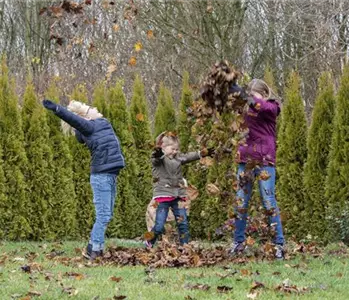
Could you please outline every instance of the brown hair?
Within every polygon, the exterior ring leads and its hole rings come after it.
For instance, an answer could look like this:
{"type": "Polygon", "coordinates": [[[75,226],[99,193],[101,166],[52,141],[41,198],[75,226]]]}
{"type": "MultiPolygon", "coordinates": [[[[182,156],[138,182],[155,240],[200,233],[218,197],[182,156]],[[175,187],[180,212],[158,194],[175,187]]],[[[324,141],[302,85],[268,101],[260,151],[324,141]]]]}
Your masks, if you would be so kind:
{"type": "Polygon", "coordinates": [[[179,144],[179,140],[178,136],[174,133],[172,132],[166,131],[157,136],[156,140],[156,144],[159,148],[160,147],[163,145],[168,145],[173,143],[175,144],[179,144]]]}

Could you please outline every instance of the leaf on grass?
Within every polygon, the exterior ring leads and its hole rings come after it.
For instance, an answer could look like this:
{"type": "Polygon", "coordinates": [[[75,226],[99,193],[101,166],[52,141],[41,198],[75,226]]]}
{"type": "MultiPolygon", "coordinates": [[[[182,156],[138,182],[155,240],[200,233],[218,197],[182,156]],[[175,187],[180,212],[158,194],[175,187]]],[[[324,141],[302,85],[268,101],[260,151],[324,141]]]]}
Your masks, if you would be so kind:
{"type": "Polygon", "coordinates": [[[43,294],[41,292],[37,291],[29,291],[27,294],[27,296],[32,297],[39,297],[43,294]]]}
{"type": "Polygon", "coordinates": [[[247,298],[250,299],[256,299],[258,295],[258,292],[253,292],[248,294],[247,293],[247,298]]]}
{"type": "Polygon", "coordinates": [[[113,31],[115,32],[119,31],[120,27],[118,24],[114,24],[113,27],[113,31]]]}
{"type": "Polygon", "coordinates": [[[120,295],[118,296],[114,296],[113,299],[118,300],[126,299],[127,297],[128,296],[120,295]]]}
{"type": "Polygon", "coordinates": [[[251,274],[251,272],[249,270],[245,269],[241,269],[240,271],[241,275],[246,276],[252,275],[251,274]]]}
{"type": "Polygon", "coordinates": [[[261,288],[265,288],[265,285],[263,283],[256,281],[255,280],[252,284],[251,289],[250,291],[252,292],[254,290],[261,288]]]}
{"type": "Polygon", "coordinates": [[[73,272],[66,272],[64,275],[64,276],[74,278],[77,280],[80,280],[84,278],[84,275],[79,273],[73,272]]]}
{"type": "Polygon", "coordinates": [[[221,293],[226,293],[232,290],[233,289],[232,287],[224,286],[217,286],[217,291],[221,293]]]}
{"type": "Polygon", "coordinates": [[[114,276],[110,277],[110,280],[116,282],[120,282],[122,279],[122,277],[119,277],[114,276]]]}
{"type": "Polygon", "coordinates": [[[195,289],[207,291],[210,289],[210,286],[206,284],[185,284],[184,287],[186,289],[195,289]]]}

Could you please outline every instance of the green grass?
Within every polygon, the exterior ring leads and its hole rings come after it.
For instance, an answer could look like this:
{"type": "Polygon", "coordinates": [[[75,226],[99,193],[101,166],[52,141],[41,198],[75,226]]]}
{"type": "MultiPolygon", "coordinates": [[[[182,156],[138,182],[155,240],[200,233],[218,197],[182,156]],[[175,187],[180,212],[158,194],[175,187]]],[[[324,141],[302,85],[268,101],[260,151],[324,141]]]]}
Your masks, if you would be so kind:
{"type": "MultiPolygon", "coordinates": [[[[67,242],[63,244],[22,242],[1,242],[0,247],[0,263],[6,255],[6,261],[0,264],[0,299],[111,299],[115,296],[123,295],[130,299],[246,299],[254,280],[263,283],[266,287],[257,289],[259,293],[256,299],[349,299],[349,283],[348,258],[344,256],[329,255],[327,250],[322,258],[315,258],[300,255],[295,259],[287,261],[261,262],[248,263],[243,265],[231,264],[224,266],[207,268],[175,269],[157,269],[149,274],[145,273],[145,267],[87,266],[83,264],[75,264],[79,267],[66,266],[61,262],[47,259],[46,255],[53,249],[57,251],[64,251],[63,256],[72,258],[78,256],[74,248],[83,248],[86,244],[82,242],[67,242]],[[293,293],[287,294],[274,289],[286,279],[292,284],[300,288],[305,287],[309,290],[302,294],[293,293]],[[29,263],[30,253],[39,255],[33,260],[41,269],[26,273],[20,268],[29,263]],[[193,289],[189,289],[190,285],[206,284],[210,287],[208,291],[193,289]],[[233,289],[227,293],[221,293],[217,292],[217,286],[227,286],[233,289]],[[25,297],[30,290],[40,292],[41,296],[25,297]],[[66,276],[65,272],[74,272],[84,276],[70,277],[66,276]],[[122,278],[119,282],[110,280],[112,276],[122,278]]],[[[115,244],[132,247],[142,246],[139,242],[127,241],[109,240],[109,245],[115,244]]]]}

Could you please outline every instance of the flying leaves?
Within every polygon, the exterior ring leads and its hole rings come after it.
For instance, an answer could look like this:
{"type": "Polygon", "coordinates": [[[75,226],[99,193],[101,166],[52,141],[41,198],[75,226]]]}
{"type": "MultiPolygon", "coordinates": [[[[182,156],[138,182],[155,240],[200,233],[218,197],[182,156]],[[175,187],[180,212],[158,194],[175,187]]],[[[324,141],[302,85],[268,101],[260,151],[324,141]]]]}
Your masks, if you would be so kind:
{"type": "Polygon", "coordinates": [[[139,40],[134,46],[135,51],[138,52],[142,50],[143,46],[141,42],[139,40]]]}

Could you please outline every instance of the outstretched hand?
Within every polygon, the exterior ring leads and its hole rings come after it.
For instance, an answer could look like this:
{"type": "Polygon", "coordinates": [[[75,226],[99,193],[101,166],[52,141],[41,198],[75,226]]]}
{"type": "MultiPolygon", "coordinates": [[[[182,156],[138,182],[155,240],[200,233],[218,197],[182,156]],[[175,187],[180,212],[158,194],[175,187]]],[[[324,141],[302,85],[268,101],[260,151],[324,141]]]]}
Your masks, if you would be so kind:
{"type": "Polygon", "coordinates": [[[206,148],[200,151],[200,153],[201,157],[205,157],[208,156],[213,157],[215,154],[216,153],[214,148],[206,148]]]}
{"type": "Polygon", "coordinates": [[[54,111],[57,109],[57,104],[56,104],[50,100],[46,99],[45,98],[42,102],[43,106],[47,109],[54,111]]]}

